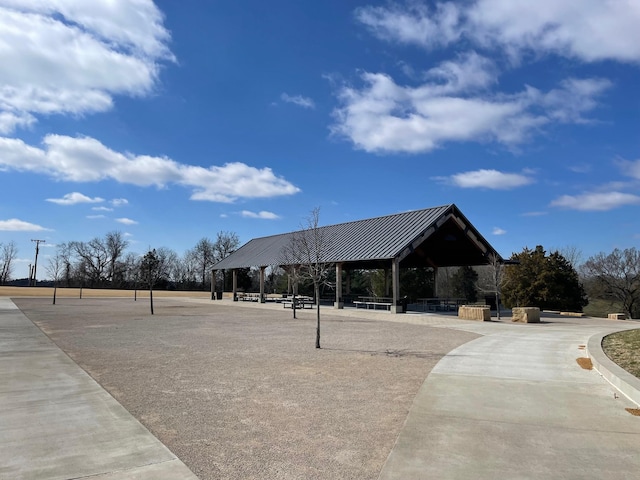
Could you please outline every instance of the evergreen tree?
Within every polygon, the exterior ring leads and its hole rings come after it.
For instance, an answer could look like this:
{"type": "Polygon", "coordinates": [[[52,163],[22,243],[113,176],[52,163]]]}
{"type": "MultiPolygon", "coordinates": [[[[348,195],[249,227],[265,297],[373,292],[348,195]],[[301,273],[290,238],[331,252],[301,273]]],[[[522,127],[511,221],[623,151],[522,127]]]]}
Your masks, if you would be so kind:
{"type": "Polygon", "coordinates": [[[478,273],[470,266],[461,266],[453,276],[452,279],[453,292],[456,297],[463,298],[468,302],[472,303],[477,301],[477,291],[476,286],[478,279],[478,273]]]}
{"type": "Polygon", "coordinates": [[[516,306],[536,306],[542,309],[581,311],[588,302],[585,291],[576,271],[571,264],[557,250],[548,256],[542,246],[538,246],[533,250],[526,248],[520,253],[512,255],[512,260],[518,261],[518,264],[509,266],[505,272],[503,291],[503,297],[505,305],[510,308],[516,306]]]}

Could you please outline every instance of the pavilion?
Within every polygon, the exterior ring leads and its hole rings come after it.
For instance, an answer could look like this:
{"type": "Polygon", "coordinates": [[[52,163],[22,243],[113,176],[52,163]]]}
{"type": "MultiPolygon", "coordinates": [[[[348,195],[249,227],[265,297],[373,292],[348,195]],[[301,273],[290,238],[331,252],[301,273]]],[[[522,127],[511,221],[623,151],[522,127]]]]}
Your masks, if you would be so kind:
{"type": "MultiPolygon", "coordinates": [[[[433,267],[436,271],[438,267],[487,265],[492,256],[502,262],[501,257],[461,212],[455,204],[441,206],[327,226],[317,227],[324,237],[331,239],[331,248],[322,259],[323,263],[334,264],[336,271],[336,296],[334,306],[343,309],[342,274],[355,269],[383,269],[391,271],[391,312],[400,314],[404,310],[399,298],[400,286],[399,268],[433,267]]],[[[293,237],[301,231],[252,239],[229,256],[214,265],[214,271],[229,270],[233,271],[233,298],[237,300],[237,268],[260,267],[260,301],[265,302],[264,281],[265,269],[270,266],[285,266],[283,252],[291,242],[293,237]]]]}

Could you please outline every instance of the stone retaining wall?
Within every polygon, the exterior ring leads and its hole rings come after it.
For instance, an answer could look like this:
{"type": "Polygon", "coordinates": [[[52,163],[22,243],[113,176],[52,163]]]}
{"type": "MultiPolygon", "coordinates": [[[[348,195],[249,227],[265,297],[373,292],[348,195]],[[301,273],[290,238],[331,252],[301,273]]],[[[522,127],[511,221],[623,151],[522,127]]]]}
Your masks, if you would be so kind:
{"type": "Polygon", "coordinates": [[[513,307],[512,310],[512,321],[522,323],[540,323],[540,309],[537,307],[513,307]]]}
{"type": "Polygon", "coordinates": [[[491,317],[490,308],[487,306],[473,306],[461,305],[458,310],[458,316],[460,319],[482,321],[490,321],[491,317]]]}

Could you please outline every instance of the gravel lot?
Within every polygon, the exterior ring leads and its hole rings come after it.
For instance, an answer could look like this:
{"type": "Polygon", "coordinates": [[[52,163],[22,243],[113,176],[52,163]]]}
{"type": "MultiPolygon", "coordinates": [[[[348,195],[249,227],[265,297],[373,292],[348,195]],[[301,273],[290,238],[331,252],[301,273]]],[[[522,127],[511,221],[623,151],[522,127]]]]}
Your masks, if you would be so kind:
{"type": "Polygon", "coordinates": [[[60,299],[54,307],[48,298],[14,298],[19,308],[202,479],[377,479],[420,386],[437,361],[454,347],[478,337],[474,334],[440,328],[337,316],[322,312],[322,350],[315,349],[315,312],[298,312],[298,320],[292,318],[291,310],[250,308],[223,302],[198,303],[164,298],[155,300],[155,315],[150,316],[148,302],[129,299],[60,299]]]}

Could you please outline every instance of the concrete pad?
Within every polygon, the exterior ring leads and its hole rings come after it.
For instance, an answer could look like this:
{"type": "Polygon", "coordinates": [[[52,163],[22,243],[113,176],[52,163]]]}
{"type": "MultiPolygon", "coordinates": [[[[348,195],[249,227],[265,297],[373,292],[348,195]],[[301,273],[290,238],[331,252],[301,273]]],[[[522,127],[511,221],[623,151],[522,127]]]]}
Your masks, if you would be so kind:
{"type": "Polygon", "coordinates": [[[592,335],[606,327],[595,325],[556,325],[549,329],[543,325],[522,330],[517,324],[508,330],[485,325],[485,336],[454,349],[436,365],[418,393],[402,431],[380,475],[380,480],[421,479],[538,479],[542,478],[575,479],[629,478],[640,471],[640,418],[630,415],[624,408],[635,406],[626,399],[614,395],[615,390],[594,370],[583,370],[575,359],[586,356],[585,345],[592,335]]]}
{"type": "Polygon", "coordinates": [[[0,417],[0,478],[39,480],[68,479],[92,476],[111,479],[196,479],[195,475],[172,453],[37,328],[6,298],[0,298],[0,417]]]}

